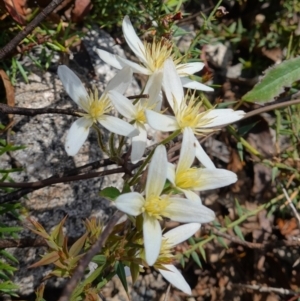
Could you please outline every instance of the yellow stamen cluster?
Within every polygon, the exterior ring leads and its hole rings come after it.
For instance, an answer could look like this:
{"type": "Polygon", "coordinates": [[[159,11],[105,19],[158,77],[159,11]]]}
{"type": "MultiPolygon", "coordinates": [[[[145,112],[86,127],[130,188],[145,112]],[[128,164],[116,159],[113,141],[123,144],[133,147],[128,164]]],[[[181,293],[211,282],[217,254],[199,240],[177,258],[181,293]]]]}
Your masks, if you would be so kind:
{"type": "Polygon", "coordinates": [[[160,252],[159,256],[155,264],[155,267],[158,268],[162,268],[161,265],[166,264],[172,264],[174,260],[175,256],[172,253],[172,249],[170,244],[169,244],[167,239],[163,238],[162,240],[160,252]]]}
{"type": "Polygon", "coordinates": [[[194,168],[190,168],[176,174],[175,183],[177,185],[175,186],[180,188],[189,190],[199,186],[203,180],[201,177],[201,169],[194,168]]]}
{"type": "Polygon", "coordinates": [[[161,220],[163,215],[165,216],[164,212],[166,207],[170,204],[168,196],[159,197],[157,196],[158,197],[153,197],[147,198],[144,205],[142,209],[142,211],[146,213],[150,216],[155,218],[159,220],[161,220]]]}
{"type": "Polygon", "coordinates": [[[172,44],[168,41],[166,39],[162,39],[158,42],[154,41],[151,43],[144,42],[145,50],[145,58],[147,62],[147,66],[146,67],[153,72],[162,68],[164,64],[165,61],[172,56],[172,44]]]}
{"type": "Polygon", "coordinates": [[[193,94],[188,101],[185,99],[178,108],[176,101],[174,103],[175,107],[174,108],[174,112],[177,120],[181,129],[188,127],[192,128],[193,132],[197,135],[206,134],[211,132],[214,130],[203,127],[211,124],[212,118],[205,117],[209,111],[209,110],[200,113],[200,109],[203,103],[197,99],[193,94]]]}
{"type": "Polygon", "coordinates": [[[100,99],[99,97],[97,88],[93,91],[90,91],[88,98],[83,100],[79,100],[82,107],[87,113],[83,114],[83,116],[90,118],[96,123],[99,117],[110,112],[112,109],[112,105],[109,99],[106,94],[101,95],[100,99]]]}

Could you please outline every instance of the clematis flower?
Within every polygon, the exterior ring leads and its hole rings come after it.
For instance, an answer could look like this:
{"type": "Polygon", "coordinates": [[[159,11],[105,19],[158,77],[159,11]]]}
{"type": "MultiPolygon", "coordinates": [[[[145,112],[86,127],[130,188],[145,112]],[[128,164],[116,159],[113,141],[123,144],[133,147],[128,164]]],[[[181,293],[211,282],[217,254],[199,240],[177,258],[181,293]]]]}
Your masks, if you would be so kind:
{"type": "Polygon", "coordinates": [[[131,82],[132,76],[132,70],[128,67],[123,69],[109,82],[104,92],[100,97],[98,94],[98,90],[87,92],[80,80],[67,66],[63,65],[58,67],[58,75],[66,91],[71,98],[85,113],[81,113],[82,117],[76,120],[71,127],[66,138],[65,149],[69,156],[75,156],[87,138],[90,128],[93,124],[98,122],[109,131],[121,135],[131,137],[138,135],[138,130],[128,123],[120,119],[113,116],[109,116],[108,114],[112,109],[112,105],[107,95],[107,91],[114,90],[123,93],[125,92],[131,82]]]}
{"type": "Polygon", "coordinates": [[[145,251],[145,257],[146,261],[149,265],[153,265],[158,257],[161,245],[162,232],[159,221],[162,217],[166,217],[172,220],[184,223],[196,222],[197,223],[203,223],[212,221],[215,217],[214,212],[200,203],[179,197],[167,195],[161,195],[166,180],[167,172],[167,156],[165,147],[161,145],[156,148],[149,167],[145,191],[145,196],[135,192],[126,193],[119,196],[115,202],[117,208],[122,211],[130,215],[135,216],[143,214],[143,236],[145,251]]]}
{"type": "Polygon", "coordinates": [[[198,195],[193,191],[200,191],[218,188],[229,185],[237,181],[237,177],[235,173],[224,169],[208,168],[199,168],[191,167],[195,158],[196,147],[194,142],[195,138],[191,128],[185,128],[184,131],[182,144],[178,163],[176,167],[172,164],[168,162],[168,170],[167,177],[174,187],[185,194],[186,198],[197,201],[201,201],[198,195]]]}
{"type": "Polygon", "coordinates": [[[157,76],[152,78],[148,81],[144,90],[144,93],[149,95],[149,98],[145,99],[140,99],[135,105],[127,98],[118,92],[113,90],[108,92],[108,96],[114,105],[117,111],[131,122],[133,122],[133,126],[139,130],[139,135],[132,137],[132,142],[131,161],[134,163],[140,160],[144,153],[146,147],[147,137],[147,131],[145,126],[146,122],[145,109],[156,110],[160,110],[161,106],[161,100],[159,97],[160,90],[156,88],[160,85],[158,83],[162,81],[162,71],[157,76]]]}
{"type": "MultiPolygon", "coordinates": [[[[175,66],[172,60],[168,59],[165,64],[164,70],[165,68],[164,74],[166,74],[164,85],[165,93],[168,101],[174,112],[175,116],[165,115],[149,110],[146,111],[147,122],[153,129],[166,132],[171,131],[180,130],[184,131],[185,128],[190,128],[195,135],[201,135],[209,133],[215,130],[219,126],[226,125],[241,119],[245,115],[244,111],[235,111],[231,109],[213,109],[202,112],[199,111],[202,104],[193,94],[188,102],[184,97],[184,91],[178,75],[177,76],[175,66]]],[[[195,139],[196,149],[196,156],[203,165],[208,168],[215,168],[212,162],[200,145],[197,139],[195,139]]]]}
{"type": "Polygon", "coordinates": [[[159,256],[157,260],[154,265],[154,268],[158,270],[166,280],[172,284],[175,287],[187,294],[191,296],[191,288],[177,268],[171,263],[174,261],[174,256],[172,253],[172,249],[177,245],[182,242],[186,240],[197,232],[200,228],[202,224],[196,223],[190,223],[183,225],[179,226],[165,233],[162,238],[162,242],[159,256]]]}
{"type": "MultiPolygon", "coordinates": [[[[101,59],[108,64],[118,69],[121,69],[125,66],[130,66],[134,72],[152,76],[156,76],[158,71],[163,70],[164,64],[167,59],[172,57],[172,45],[168,40],[164,39],[150,43],[141,41],[137,35],[128,16],[124,16],[122,26],[123,32],[126,42],[141,62],[141,65],[108,52],[100,49],[95,50],[101,59]]],[[[176,66],[176,71],[183,81],[184,87],[205,91],[213,91],[213,88],[207,86],[201,83],[189,79],[188,76],[193,74],[203,69],[204,65],[203,63],[199,62],[180,64],[179,60],[175,60],[176,66]]],[[[159,87],[161,89],[161,82],[159,87]]]]}

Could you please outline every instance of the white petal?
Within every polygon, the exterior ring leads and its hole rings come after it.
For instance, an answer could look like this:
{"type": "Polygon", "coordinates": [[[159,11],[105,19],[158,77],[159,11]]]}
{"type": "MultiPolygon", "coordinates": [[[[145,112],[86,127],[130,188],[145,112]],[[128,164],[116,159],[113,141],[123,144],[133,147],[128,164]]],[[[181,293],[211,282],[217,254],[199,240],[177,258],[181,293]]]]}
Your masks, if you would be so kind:
{"type": "Polygon", "coordinates": [[[204,169],[199,169],[200,171],[200,176],[201,182],[198,187],[194,187],[194,190],[201,191],[205,190],[218,188],[229,185],[236,182],[237,180],[237,175],[234,173],[230,171],[223,169],[212,169],[202,168],[204,169]]]}
{"type": "Polygon", "coordinates": [[[109,91],[112,90],[118,91],[119,93],[123,94],[127,89],[131,83],[132,81],[132,70],[131,68],[126,66],[120,71],[110,80],[105,89],[104,93],[109,91]]]}
{"type": "Polygon", "coordinates": [[[78,152],[81,147],[86,140],[89,132],[89,128],[93,125],[93,121],[84,117],[81,118],[77,119],[72,125],[67,135],[65,145],[65,149],[69,156],[75,156],[78,152]]]}
{"type": "Polygon", "coordinates": [[[115,204],[117,208],[121,211],[126,213],[130,215],[136,216],[142,213],[142,208],[145,202],[145,201],[142,195],[136,192],[129,192],[131,193],[126,193],[121,195],[115,200],[115,204]]]}
{"type": "Polygon", "coordinates": [[[180,173],[191,167],[192,164],[195,158],[195,146],[196,148],[194,141],[195,141],[195,137],[193,132],[191,128],[185,128],[183,134],[183,138],[180,153],[180,155],[176,171],[178,173],[180,173]]]}
{"type": "Polygon", "coordinates": [[[130,137],[130,138],[135,136],[139,133],[137,129],[127,122],[118,118],[113,116],[103,115],[98,119],[99,123],[108,130],[119,135],[130,137]]]}
{"type": "Polygon", "coordinates": [[[209,168],[216,168],[214,164],[210,158],[207,154],[203,149],[198,140],[195,137],[196,152],[195,154],[198,160],[202,163],[204,167],[209,168]]]}
{"type": "Polygon", "coordinates": [[[155,112],[151,110],[146,110],[145,115],[146,113],[147,122],[153,129],[166,132],[170,131],[174,131],[178,129],[180,129],[177,121],[175,117],[167,115],[163,115],[159,113],[155,112]]]}
{"type": "Polygon", "coordinates": [[[174,164],[168,163],[167,172],[167,178],[171,183],[171,184],[175,186],[175,168],[174,164]]]}
{"type": "Polygon", "coordinates": [[[191,75],[202,70],[205,64],[201,62],[191,62],[193,63],[180,64],[176,66],[177,71],[180,77],[181,76],[186,76],[191,75]]]}
{"type": "Polygon", "coordinates": [[[213,109],[213,110],[208,111],[204,118],[212,119],[211,122],[204,126],[203,125],[204,128],[213,127],[217,127],[217,126],[229,124],[239,120],[243,118],[245,114],[245,112],[240,110],[236,111],[235,111],[231,109],[213,109]]]}
{"type": "Polygon", "coordinates": [[[153,196],[155,197],[160,195],[163,189],[166,180],[167,172],[167,155],[165,147],[162,145],[158,145],[160,146],[157,146],[155,151],[152,157],[151,161],[149,165],[148,174],[145,191],[146,197],[147,199],[152,197],[153,196]]]}
{"type": "Polygon", "coordinates": [[[186,198],[193,201],[194,202],[199,202],[201,205],[202,203],[200,196],[194,192],[190,190],[182,189],[181,190],[184,194],[186,198]]]}
{"type": "Polygon", "coordinates": [[[210,209],[202,205],[198,202],[194,202],[193,200],[172,197],[170,199],[170,203],[165,209],[162,215],[169,218],[174,221],[185,223],[207,223],[214,220],[215,216],[214,212],[210,209]]]}
{"type": "Polygon", "coordinates": [[[167,241],[168,246],[170,245],[171,248],[183,242],[192,236],[200,229],[201,225],[202,224],[196,223],[189,223],[177,227],[163,234],[163,240],[167,241]]]}
{"type": "Polygon", "coordinates": [[[145,49],[144,45],[137,35],[128,16],[125,16],[123,20],[122,27],[124,36],[126,41],[129,46],[139,59],[141,62],[146,63],[147,61],[145,57],[145,49]]]}
{"type": "MultiPolygon", "coordinates": [[[[155,72],[149,77],[145,87],[144,92],[145,94],[149,94],[148,105],[151,106],[156,104],[156,106],[154,107],[156,111],[160,110],[161,106],[161,102],[162,100],[160,97],[161,90],[163,77],[163,73],[161,72],[155,72]]],[[[143,98],[142,101],[144,101],[143,98]]]]}
{"type": "Polygon", "coordinates": [[[180,290],[189,295],[193,294],[190,287],[182,275],[175,266],[171,265],[162,265],[168,270],[158,269],[159,271],[165,279],[175,287],[180,290]]]}
{"type": "Polygon", "coordinates": [[[132,163],[136,163],[138,161],[143,157],[146,146],[147,136],[147,132],[144,126],[144,125],[136,123],[137,128],[139,131],[139,135],[136,136],[132,138],[132,144],[131,159],[132,163]]]}
{"type": "Polygon", "coordinates": [[[76,104],[82,108],[80,102],[83,101],[87,100],[88,96],[88,94],[82,83],[75,73],[66,66],[62,65],[58,67],[57,73],[60,79],[63,84],[64,88],[70,97],[76,104]]]}
{"type": "Polygon", "coordinates": [[[136,118],[137,110],[130,100],[118,92],[116,91],[109,91],[107,94],[109,98],[112,102],[117,111],[122,115],[127,118],[131,120],[135,119],[136,118]]]}
{"type": "Polygon", "coordinates": [[[134,72],[145,74],[150,74],[148,70],[144,67],[143,67],[138,64],[126,59],[119,57],[121,56],[115,55],[113,54],[101,49],[96,49],[96,51],[99,56],[103,61],[112,66],[118,69],[121,69],[127,66],[129,66],[133,71],[134,72]]]}
{"type": "Polygon", "coordinates": [[[193,89],[203,91],[209,92],[214,91],[214,89],[206,85],[199,82],[194,81],[190,79],[187,77],[181,77],[181,80],[183,87],[190,89],[193,89]]]}
{"type": "Polygon", "coordinates": [[[146,214],[144,214],[143,230],[143,234],[145,250],[145,258],[148,265],[151,266],[155,263],[159,255],[161,246],[162,236],[162,232],[161,227],[157,219],[152,217],[150,217],[146,214]]]}
{"type": "Polygon", "coordinates": [[[168,101],[171,107],[174,108],[174,101],[176,101],[178,107],[183,100],[184,98],[184,93],[182,84],[173,61],[171,58],[167,59],[164,65],[163,76],[163,87],[168,101]]]}

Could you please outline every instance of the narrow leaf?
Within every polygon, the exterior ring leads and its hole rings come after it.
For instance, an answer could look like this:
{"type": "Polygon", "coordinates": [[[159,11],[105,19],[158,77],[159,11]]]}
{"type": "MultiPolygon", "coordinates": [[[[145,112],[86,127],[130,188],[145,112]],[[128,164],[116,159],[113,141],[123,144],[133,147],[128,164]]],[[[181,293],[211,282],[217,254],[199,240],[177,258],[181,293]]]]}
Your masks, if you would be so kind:
{"type": "Polygon", "coordinates": [[[117,262],[116,262],[115,266],[115,270],[120,279],[123,286],[126,292],[128,293],[128,288],[126,276],[125,269],[125,268],[121,261],[120,263],[119,261],[117,262]]]}
{"type": "Polygon", "coordinates": [[[197,264],[201,269],[202,267],[202,265],[200,259],[198,255],[194,250],[191,254],[191,255],[193,259],[197,264]]]}
{"type": "Polygon", "coordinates": [[[114,201],[120,194],[120,192],[117,188],[113,187],[109,187],[105,188],[99,192],[99,195],[106,198],[114,201]]]}

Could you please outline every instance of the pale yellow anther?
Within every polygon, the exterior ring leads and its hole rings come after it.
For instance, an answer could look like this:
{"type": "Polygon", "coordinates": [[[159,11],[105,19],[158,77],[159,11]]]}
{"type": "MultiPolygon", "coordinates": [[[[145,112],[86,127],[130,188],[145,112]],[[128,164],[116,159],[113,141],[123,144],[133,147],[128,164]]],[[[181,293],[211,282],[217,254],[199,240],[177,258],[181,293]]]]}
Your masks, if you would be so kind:
{"type": "Polygon", "coordinates": [[[112,106],[110,101],[106,94],[103,94],[99,99],[98,91],[96,88],[94,91],[90,91],[88,98],[80,101],[82,107],[87,113],[81,114],[84,116],[88,118],[90,118],[96,123],[99,117],[110,112],[112,110],[112,106]]]}
{"type": "Polygon", "coordinates": [[[156,196],[158,197],[153,197],[147,198],[143,207],[143,212],[147,213],[150,216],[155,218],[159,220],[161,220],[163,215],[164,215],[165,208],[169,205],[169,197],[165,196],[164,197],[160,197],[156,196]]]}
{"type": "Polygon", "coordinates": [[[211,123],[212,119],[205,116],[209,113],[209,110],[200,113],[200,109],[203,103],[197,99],[193,94],[188,101],[186,98],[178,107],[176,101],[173,103],[175,104],[174,111],[177,120],[181,129],[183,129],[187,127],[191,128],[196,135],[206,134],[207,133],[212,132],[212,130],[204,127],[211,123]]]}
{"type": "Polygon", "coordinates": [[[201,170],[196,168],[189,168],[181,172],[176,173],[175,183],[177,187],[188,190],[193,189],[199,186],[203,180],[201,177],[201,170]]]}

